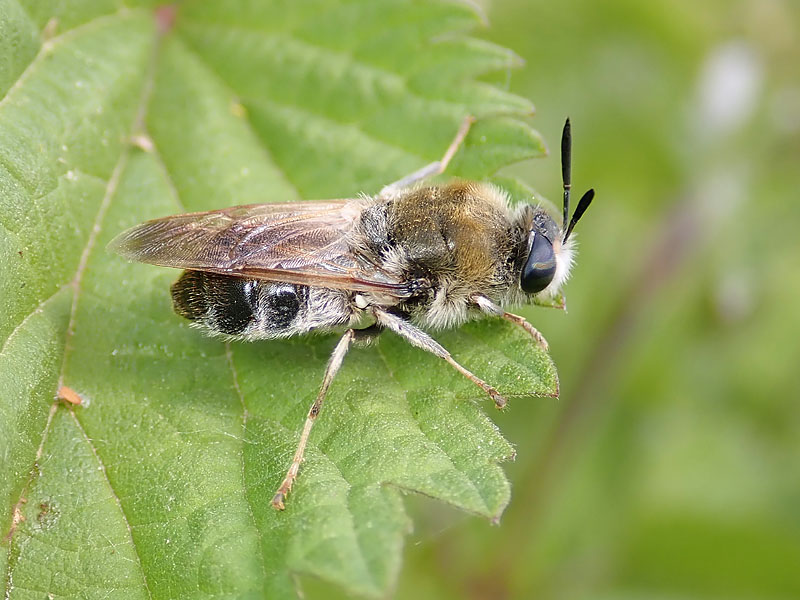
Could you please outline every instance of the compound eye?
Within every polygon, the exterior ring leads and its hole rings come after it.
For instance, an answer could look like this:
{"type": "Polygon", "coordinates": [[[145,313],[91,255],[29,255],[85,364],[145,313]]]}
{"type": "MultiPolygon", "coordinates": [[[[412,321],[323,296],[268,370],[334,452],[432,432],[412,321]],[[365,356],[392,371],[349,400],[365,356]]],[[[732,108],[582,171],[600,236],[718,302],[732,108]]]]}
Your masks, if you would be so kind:
{"type": "Polygon", "coordinates": [[[542,291],[552,282],[556,269],[555,256],[551,242],[543,235],[537,232],[533,232],[534,237],[529,256],[522,271],[520,283],[522,291],[530,294],[534,294],[542,291]]]}

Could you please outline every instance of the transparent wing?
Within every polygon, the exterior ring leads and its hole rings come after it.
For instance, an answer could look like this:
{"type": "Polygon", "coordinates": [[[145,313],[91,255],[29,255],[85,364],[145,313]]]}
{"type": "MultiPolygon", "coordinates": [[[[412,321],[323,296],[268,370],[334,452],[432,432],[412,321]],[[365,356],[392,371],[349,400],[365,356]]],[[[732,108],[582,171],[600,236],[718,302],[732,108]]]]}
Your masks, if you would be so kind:
{"type": "Polygon", "coordinates": [[[122,233],[109,244],[110,249],[129,259],[162,266],[215,272],[238,276],[358,291],[380,291],[400,297],[408,295],[407,286],[375,265],[352,255],[347,239],[361,210],[361,201],[342,200],[322,203],[310,202],[244,205],[206,212],[176,215],[145,222],[122,233]]]}

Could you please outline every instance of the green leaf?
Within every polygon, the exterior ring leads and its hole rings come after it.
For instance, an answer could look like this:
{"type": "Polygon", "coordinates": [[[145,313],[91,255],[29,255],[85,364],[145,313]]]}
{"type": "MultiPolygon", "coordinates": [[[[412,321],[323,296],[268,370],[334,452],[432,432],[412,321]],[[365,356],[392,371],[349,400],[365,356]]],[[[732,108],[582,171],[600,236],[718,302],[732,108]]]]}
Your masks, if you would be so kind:
{"type": "MultiPolygon", "coordinates": [[[[511,498],[509,484],[498,464],[514,452],[483,411],[491,403],[446,364],[388,334],[371,347],[353,349],[333,385],[285,512],[275,512],[268,503],[286,470],[336,337],[331,335],[257,344],[228,344],[204,337],[172,313],[168,289],[177,272],[123,261],[104,250],[112,236],[141,221],[172,213],[246,203],[349,196],[378,188],[441,156],[466,114],[481,117],[452,165],[451,174],[482,179],[508,163],[540,154],[544,145],[526,121],[531,104],[472,78],[487,71],[508,68],[518,61],[512,53],[464,34],[481,22],[472,9],[459,3],[410,1],[184,2],[177,11],[130,7],[131,2],[0,1],[0,87],[6,94],[0,102],[0,487],[5,537],[0,558],[6,598],[83,595],[108,597],[292,596],[300,575],[316,576],[362,596],[386,596],[398,577],[404,536],[411,527],[401,499],[404,492],[420,493],[496,521],[511,498]],[[73,407],[56,399],[61,385],[79,394],[83,404],[73,407]]],[[[554,365],[525,333],[506,323],[483,321],[437,336],[456,358],[512,398],[557,395],[554,365]]]]}

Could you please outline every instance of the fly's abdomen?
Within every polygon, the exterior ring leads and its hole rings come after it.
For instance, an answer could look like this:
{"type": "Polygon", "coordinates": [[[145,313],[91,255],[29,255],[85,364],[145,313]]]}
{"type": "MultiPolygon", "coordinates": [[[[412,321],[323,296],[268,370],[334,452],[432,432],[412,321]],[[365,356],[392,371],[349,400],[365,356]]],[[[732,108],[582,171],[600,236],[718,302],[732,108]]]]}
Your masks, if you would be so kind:
{"type": "Polygon", "coordinates": [[[308,296],[307,287],[281,283],[255,280],[201,271],[185,271],[171,288],[174,309],[176,313],[215,332],[234,336],[255,337],[279,337],[293,334],[293,324],[304,307],[308,296]]]}
{"type": "Polygon", "coordinates": [[[250,339],[280,338],[319,329],[325,329],[347,323],[352,315],[352,309],[347,299],[347,294],[340,291],[272,281],[256,280],[202,271],[185,271],[171,288],[174,310],[178,314],[213,332],[250,339]]]}

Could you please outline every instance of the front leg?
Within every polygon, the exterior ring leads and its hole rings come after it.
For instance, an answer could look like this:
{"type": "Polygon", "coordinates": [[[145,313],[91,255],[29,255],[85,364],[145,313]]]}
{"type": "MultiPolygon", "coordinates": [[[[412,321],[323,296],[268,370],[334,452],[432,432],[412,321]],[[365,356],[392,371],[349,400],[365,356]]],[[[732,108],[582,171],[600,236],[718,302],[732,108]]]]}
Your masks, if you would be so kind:
{"type": "Polygon", "coordinates": [[[478,308],[487,314],[501,317],[521,327],[530,334],[541,348],[546,351],[549,349],[549,344],[541,333],[535,328],[522,316],[510,313],[494,303],[488,298],[484,296],[476,296],[471,300],[478,308]]]}

